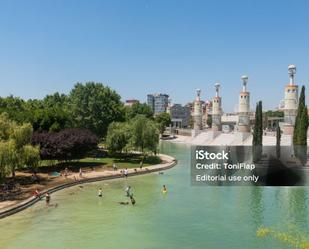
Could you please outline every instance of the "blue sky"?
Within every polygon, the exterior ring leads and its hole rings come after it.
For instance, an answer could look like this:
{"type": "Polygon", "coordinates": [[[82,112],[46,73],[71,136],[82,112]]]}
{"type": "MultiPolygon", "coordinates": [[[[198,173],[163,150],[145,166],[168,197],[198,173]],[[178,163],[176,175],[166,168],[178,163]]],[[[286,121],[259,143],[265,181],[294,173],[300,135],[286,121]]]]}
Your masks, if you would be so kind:
{"type": "Polygon", "coordinates": [[[147,93],[161,92],[170,94],[173,103],[185,103],[194,99],[195,88],[202,88],[202,98],[211,98],[214,94],[213,84],[218,81],[222,86],[223,108],[227,111],[233,111],[238,99],[238,94],[241,87],[240,75],[246,74],[250,77],[248,87],[252,94],[251,102],[252,108],[260,98],[266,108],[275,108],[283,97],[283,88],[288,81],[287,66],[292,63],[297,65],[296,81],[309,87],[309,3],[305,0],[258,0],[232,0],[193,1],[170,0],[136,1],[132,0],[112,1],[42,0],[34,1],[0,0],[0,97],[11,94],[25,98],[41,98],[56,91],[68,93],[76,82],[95,81],[104,83],[119,92],[123,99],[136,98],[145,102],[147,93]]]}

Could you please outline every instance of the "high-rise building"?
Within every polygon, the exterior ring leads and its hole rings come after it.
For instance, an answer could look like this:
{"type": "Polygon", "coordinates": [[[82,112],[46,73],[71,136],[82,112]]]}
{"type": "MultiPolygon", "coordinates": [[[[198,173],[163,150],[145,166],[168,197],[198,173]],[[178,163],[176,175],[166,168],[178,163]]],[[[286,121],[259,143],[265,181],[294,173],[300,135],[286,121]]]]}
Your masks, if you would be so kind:
{"type": "Polygon", "coordinates": [[[166,111],[168,104],[168,100],[169,96],[166,94],[148,94],[147,97],[147,103],[151,108],[154,114],[155,115],[166,112],[166,111]]]}

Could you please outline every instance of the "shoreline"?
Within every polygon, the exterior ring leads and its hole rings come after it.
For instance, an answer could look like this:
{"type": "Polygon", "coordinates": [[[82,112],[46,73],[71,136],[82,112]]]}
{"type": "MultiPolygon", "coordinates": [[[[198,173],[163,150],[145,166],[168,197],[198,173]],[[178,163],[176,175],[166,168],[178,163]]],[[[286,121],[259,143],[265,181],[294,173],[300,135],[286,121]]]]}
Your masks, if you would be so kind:
{"type": "MultiPolygon", "coordinates": [[[[76,181],[64,183],[59,184],[59,185],[48,188],[40,192],[40,196],[44,196],[46,192],[53,193],[70,187],[93,182],[122,178],[124,177],[121,172],[123,170],[118,170],[116,171],[112,171],[92,172],[87,174],[87,177],[76,181]]],[[[158,154],[162,161],[162,163],[145,167],[141,170],[140,168],[134,168],[128,169],[128,177],[147,174],[160,171],[169,169],[173,167],[177,164],[177,160],[173,157],[168,155],[162,154],[158,154]]],[[[6,208],[0,209],[0,219],[7,217],[22,211],[38,202],[40,198],[32,196],[13,205],[6,208]]]]}

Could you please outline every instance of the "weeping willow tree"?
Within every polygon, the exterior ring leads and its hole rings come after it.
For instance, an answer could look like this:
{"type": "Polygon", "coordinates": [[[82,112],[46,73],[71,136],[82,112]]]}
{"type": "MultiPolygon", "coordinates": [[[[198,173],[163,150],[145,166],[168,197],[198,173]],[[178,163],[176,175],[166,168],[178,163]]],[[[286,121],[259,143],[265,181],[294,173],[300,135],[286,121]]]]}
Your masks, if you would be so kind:
{"type": "Polygon", "coordinates": [[[31,145],[31,139],[33,130],[31,124],[19,124],[9,119],[7,114],[4,113],[0,115],[0,178],[2,179],[10,174],[15,178],[15,170],[23,168],[33,168],[37,167],[40,159],[40,153],[39,148],[31,145]]]}

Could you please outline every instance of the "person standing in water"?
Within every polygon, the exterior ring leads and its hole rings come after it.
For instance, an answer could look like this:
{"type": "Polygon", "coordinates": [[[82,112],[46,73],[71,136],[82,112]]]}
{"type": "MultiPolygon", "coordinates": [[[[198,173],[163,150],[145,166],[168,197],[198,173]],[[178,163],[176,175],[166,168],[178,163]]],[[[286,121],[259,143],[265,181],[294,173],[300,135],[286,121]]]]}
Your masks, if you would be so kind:
{"type": "Polygon", "coordinates": [[[167,189],[165,185],[163,185],[162,192],[163,193],[167,193],[167,189]]]}
{"type": "Polygon", "coordinates": [[[126,187],[125,192],[126,192],[126,196],[129,197],[132,195],[133,197],[131,186],[127,186],[129,187],[126,187]]]}
{"type": "Polygon", "coordinates": [[[46,203],[47,206],[49,206],[51,198],[50,194],[49,193],[48,191],[45,195],[46,203]]]}
{"type": "Polygon", "coordinates": [[[103,196],[103,193],[102,188],[99,188],[98,192],[98,196],[101,197],[103,196]]]}

